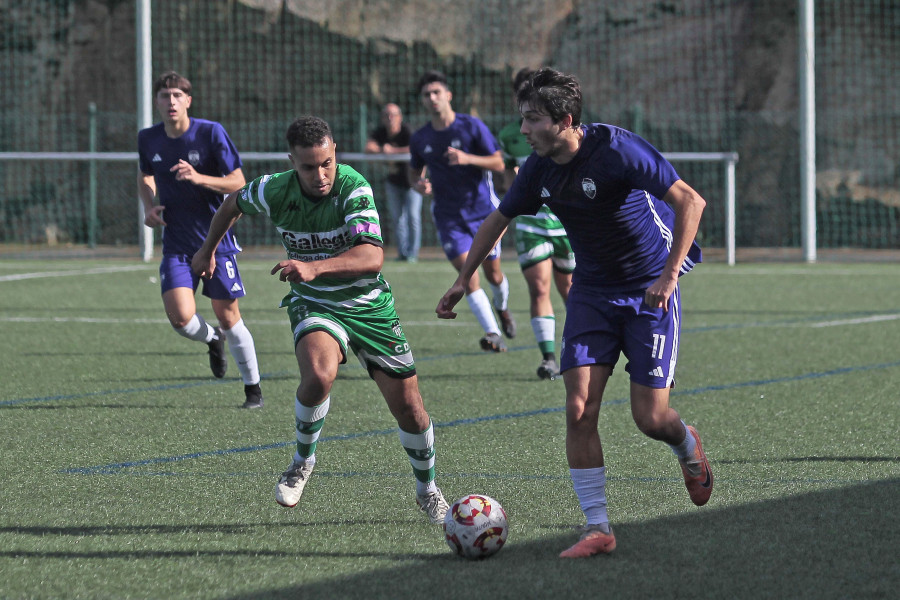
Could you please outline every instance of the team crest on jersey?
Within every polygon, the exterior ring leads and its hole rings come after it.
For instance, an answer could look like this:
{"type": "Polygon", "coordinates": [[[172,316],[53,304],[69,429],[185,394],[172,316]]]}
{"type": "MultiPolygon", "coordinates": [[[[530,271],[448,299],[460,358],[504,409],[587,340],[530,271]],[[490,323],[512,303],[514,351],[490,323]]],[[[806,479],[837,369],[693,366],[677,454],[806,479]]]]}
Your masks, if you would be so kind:
{"type": "Polygon", "coordinates": [[[195,166],[200,163],[200,156],[199,152],[195,150],[191,150],[188,154],[188,160],[191,165],[195,166]]]}
{"type": "Polygon", "coordinates": [[[591,199],[595,198],[597,191],[596,186],[592,179],[588,178],[584,178],[582,182],[582,187],[585,194],[587,196],[591,199]]]}
{"type": "Polygon", "coordinates": [[[462,145],[461,140],[457,138],[454,138],[449,145],[455,149],[460,149],[462,145]]]}
{"type": "Polygon", "coordinates": [[[399,337],[402,337],[402,329],[399,321],[395,321],[392,325],[392,329],[395,335],[399,337]]]}

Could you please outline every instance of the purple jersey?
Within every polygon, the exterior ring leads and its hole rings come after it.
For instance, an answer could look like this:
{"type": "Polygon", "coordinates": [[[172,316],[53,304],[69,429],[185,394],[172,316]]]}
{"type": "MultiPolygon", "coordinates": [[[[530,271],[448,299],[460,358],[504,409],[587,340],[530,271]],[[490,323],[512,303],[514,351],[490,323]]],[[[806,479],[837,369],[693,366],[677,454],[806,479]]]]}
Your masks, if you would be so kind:
{"type": "MultiPolygon", "coordinates": [[[[224,195],[186,181],[177,181],[170,169],[182,159],[191,164],[198,173],[218,177],[226,175],[241,167],[242,163],[235,147],[221,124],[207,120],[191,118],[188,130],[178,138],[168,138],[161,122],[138,133],[139,166],[142,173],[154,176],[159,203],[165,207],[162,217],[167,224],[163,231],[163,254],[178,254],[192,256],[203,244],[213,216],[224,199],[224,195]]],[[[218,247],[216,253],[222,255],[235,254],[241,250],[230,229],[218,247]]]]}
{"type": "MultiPolygon", "coordinates": [[[[502,214],[510,218],[524,214],[534,215],[544,203],[559,217],[567,232],[576,260],[573,284],[590,286],[610,292],[643,290],[660,276],[671,247],[675,217],[673,209],[661,199],[679,178],[671,164],[648,142],[636,134],[614,126],[597,123],[583,126],[584,136],[581,148],[569,163],[561,165],[533,153],[521,168],[499,207],[502,214]]],[[[681,268],[682,275],[702,260],[699,246],[694,241],[681,268]]]]}
{"type": "Polygon", "coordinates": [[[432,214],[437,222],[444,219],[482,220],[496,208],[498,199],[494,191],[491,172],[471,165],[449,165],[445,153],[449,146],[470,154],[488,156],[499,150],[499,145],[485,124],[479,118],[455,112],[455,119],[447,129],[436,131],[430,122],[415,132],[410,141],[410,166],[417,171],[427,166],[433,192],[432,214]]]}

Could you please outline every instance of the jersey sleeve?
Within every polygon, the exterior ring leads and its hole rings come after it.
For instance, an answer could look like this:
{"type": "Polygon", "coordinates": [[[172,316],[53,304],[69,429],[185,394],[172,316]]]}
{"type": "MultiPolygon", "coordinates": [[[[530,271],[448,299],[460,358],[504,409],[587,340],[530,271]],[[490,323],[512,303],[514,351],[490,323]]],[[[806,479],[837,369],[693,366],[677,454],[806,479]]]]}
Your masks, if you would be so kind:
{"type": "Polygon", "coordinates": [[[363,242],[383,246],[382,234],[379,217],[370,184],[361,176],[357,177],[348,178],[344,184],[347,189],[341,191],[345,198],[343,203],[344,211],[344,221],[348,228],[351,240],[354,245],[363,242]]]}
{"type": "Polygon", "coordinates": [[[148,130],[142,130],[138,132],[137,142],[139,163],[139,168],[142,173],[146,175],[153,175],[153,168],[144,146],[146,145],[146,138],[148,134],[148,130]]]}
{"type": "Polygon", "coordinates": [[[237,207],[243,214],[252,215],[263,213],[270,215],[270,207],[264,196],[265,185],[271,177],[271,175],[263,175],[251,181],[241,188],[237,193],[237,207]]]}
{"type": "Polygon", "coordinates": [[[504,216],[510,219],[520,215],[535,215],[540,209],[544,202],[537,187],[536,165],[539,159],[533,154],[520,168],[510,187],[499,204],[498,209],[504,216]]]}
{"type": "Polygon", "coordinates": [[[480,119],[471,119],[476,133],[475,140],[478,142],[476,148],[473,148],[473,153],[489,156],[501,149],[496,139],[487,126],[480,119]]]}
{"type": "Polygon", "coordinates": [[[236,147],[221,124],[216,123],[212,130],[212,141],[216,151],[215,153],[217,162],[222,175],[226,175],[242,167],[242,162],[236,147]]]}
{"type": "Polygon", "coordinates": [[[614,147],[618,152],[622,159],[623,174],[626,180],[633,189],[644,190],[661,200],[666,194],[671,186],[680,178],[674,168],[655,147],[638,135],[629,132],[616,141],[614,147]]]}

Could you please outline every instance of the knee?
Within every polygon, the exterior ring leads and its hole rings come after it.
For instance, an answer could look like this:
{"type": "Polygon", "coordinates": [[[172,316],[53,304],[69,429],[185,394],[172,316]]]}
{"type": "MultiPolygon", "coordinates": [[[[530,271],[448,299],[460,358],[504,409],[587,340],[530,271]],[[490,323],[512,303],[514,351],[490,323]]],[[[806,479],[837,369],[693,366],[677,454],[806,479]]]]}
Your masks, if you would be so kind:
{"type": "Polygon", "coordinates": [[[302,376],[297,392],[297,396],[301,401],[305,400],[309,401],[308,405],[316,405],[325,399],[330,392],[333,382],[333,378],[330,378],[323,374],[316,372],[302,376]]]}
{"type": "Polygon", "coordinates": [[[666,438],[667,424],[667,420],[663,418],[666,415],[656,412],[652,412],[645,414],[633,414],[634,421],[641,432],[652,439],[658,440],[666,438]]]}

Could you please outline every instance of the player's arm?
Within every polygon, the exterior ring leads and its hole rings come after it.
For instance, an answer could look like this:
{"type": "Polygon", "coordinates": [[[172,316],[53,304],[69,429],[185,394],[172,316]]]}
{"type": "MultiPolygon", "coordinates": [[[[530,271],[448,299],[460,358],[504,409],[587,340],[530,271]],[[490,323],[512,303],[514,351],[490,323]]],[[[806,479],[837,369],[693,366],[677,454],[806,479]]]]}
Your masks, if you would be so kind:
{"type": "Polygon", "coordinates": [[[192,165],[182,159],[170,169],[175,175],[176,180],[189,182],[206,188],[218,194],[228,194],[237,190],[244,186],[246,182],[242,169],[238,168],[231,172],[223,176],[217,176],[205,175],[197,172],[192,165]]]}
{"type": "Polygon", "coordinates": [[[661,276],[645,291],[645,301],[650,307],[667,309],[668,300],[676,287],[681,267],[697,234],[702,213],[706,205],[705,201],[696,191],[683,181],[679,179],[670,187],[663,200],[671,206],[675,213],[675,222],[671,249],[661,276]]]}
{"type": "Polygon", "coordinates": [[[480,155],[467,153],[452,147],[448,147],[445,155],[450,165],[469,165],[501,174],[505,169],[505,165],[501,150],[498,150],[491,155],[480,155]]]}
{"type": "Polygon", "coordinates": [[[363,150],[367,153],[381,153],[382,149],[381,145],[373,139],[369,138],[366,142],[363,150]]]}
{"type": "Polygon", "coordinates": [[[279,280],[298,283],[311,281],[321,276],[338,277],[358,277],[379,272],[383,266],[384,254],[382,247],[363,240],[339,255],[320,260],[305,262],[287,259],[276,264],[271,271],[272,275],[279,273],[279,280]]]}
{"type": "Polygon", "coordinates": [[[154,200],[156,196],[156,188],[154,176],[139,172],[137,181],[138,187],[138,196],[143,205],[144,211],[144,224],[149,227],[153,227],[166,224],[162,218],[164,207],[161,205],[154,205],[154,200]]]}
{"type": "Polygon", "coordinates": [[[484,220],[479,227],[474,237],[465,262],[460,270],[458,277],[454,283],[439,301],[436,310],[438,318],[451,319],[456,317],[456,313],[452,310],[464,295],[469,281],[479,267],[486,259],[506,230],[511,220],[496,209],[484,220]]]}
{"type": "Polygon", "coordinates": [[[215,252],[219,244],[230,228],[235,224],[242,214],[237,204],[238,192],[233,192],[228,195],[211,220],[210,227],[204,242],[200,249],[192,256],[191,268],[197,275],[207,278],[211,277],[216,267],[215,252]]]}

